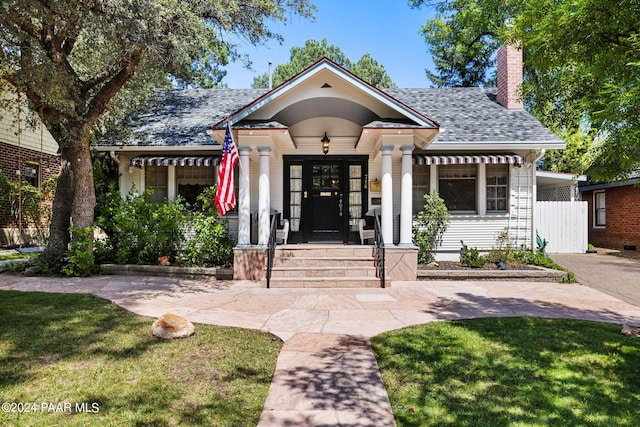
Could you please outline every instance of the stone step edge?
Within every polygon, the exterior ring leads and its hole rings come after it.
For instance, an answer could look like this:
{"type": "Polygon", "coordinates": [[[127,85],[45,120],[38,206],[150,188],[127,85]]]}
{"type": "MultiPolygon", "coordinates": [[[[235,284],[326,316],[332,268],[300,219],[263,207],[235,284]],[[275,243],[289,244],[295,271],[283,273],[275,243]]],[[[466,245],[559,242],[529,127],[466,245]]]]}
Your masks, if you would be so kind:
{"type": "Polygon", "coordinates": [[[520,280],[530,280],[539,281],[543,280],[554,281],[561,281],[567,272],[540,267],[533,270],[417,270],[417,280],[463,280],[467,279],[484,280],[503,280],[507,279],[520,280]]]}
{"type": "Polygon", "coordinates": [[[273,270],[291,271],[298,270],[346,270],[357,269],[359,270],[364,269],[376,269],[376,265],[358,266],[291,266],[288,265],[284,266],[273,266],[272,269],[273,270]]]}
{"type": "Polygon", "coordinates": [[[274,259],[287,260],[293,260],[291,259],[300,260],[308,260],[329,261],[336,260],[359,261],[371,261],[375,260],[375,256],[328,256],[324,257],[304,256],[280,256],[276,253],[274,259]]]}
{"type": "Polygon", "coordinates": [[[146,265],[137,265],[127,264],[123,265],[113,264],[102,264],[100,267],[109,274],[120,275],[142,275],[163,276],[185,278],[198,278],[202,277],[213,278],[217,280],[229,280],[233,279],[233,268],[203,267],[162,266],[146,265]]]}
{"type": "Polygon", "coordinates": [[[375,277],[360,276],[348,277],[321,276],[319,277],[278,277],[276,278],[272,277],[271,281],[283,281],[287,282],[304,281],[361,281],[379,281],[379,278],[375,277]]]}

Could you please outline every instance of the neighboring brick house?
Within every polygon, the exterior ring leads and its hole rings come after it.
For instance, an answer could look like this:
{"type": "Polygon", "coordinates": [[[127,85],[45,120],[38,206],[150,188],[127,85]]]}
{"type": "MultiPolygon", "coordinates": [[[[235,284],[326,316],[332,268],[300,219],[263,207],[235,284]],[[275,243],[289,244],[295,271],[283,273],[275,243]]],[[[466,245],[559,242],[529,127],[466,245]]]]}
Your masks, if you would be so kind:
{"type": "MultiPolygon", "coordinates": [[[[12,107],[0,111],[0,169],[9,180],[16,181],[21,177],[36,187],[40,187],[42,183],[58,174],[60,170],[60,159],[58,153],[58,144],[38,118],[34,118],[33,113],[29,112],[25,106],[19,109],[17,97],[5,90],[1,96],[15,98],[15,102],[12,107]]],[[[0,225],[0,245],[22,244],[29,240],[28,228],[30,224],[19,224],[9,214],[9,203],[2,203],[3,197],[0,201],[0,218],[6,218],[0,225]],[[15,230],[25,230],[21,237],[15,230]]]]}
{"type": "Polygon", "coordinates": [[[640,176],[635,176],[628,180],[611,183],[603,183],[597,184],[589,183],[580,187],[582,199],[589,203],[589,242],[595,246],[619,249],[626,247],[640,247],[640,176]]]}

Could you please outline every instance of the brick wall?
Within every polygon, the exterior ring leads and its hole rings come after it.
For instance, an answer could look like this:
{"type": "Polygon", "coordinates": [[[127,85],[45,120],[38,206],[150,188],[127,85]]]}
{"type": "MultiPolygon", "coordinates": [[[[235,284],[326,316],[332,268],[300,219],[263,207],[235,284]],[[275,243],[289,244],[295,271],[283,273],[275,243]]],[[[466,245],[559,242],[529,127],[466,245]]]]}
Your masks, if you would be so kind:
{"type": "Polygon", "coordinates": [[[583,199],[589,203],[589,242],[595,246],[617,249],[621,249],[626,245],[634,245],[640,249],[640,187],[632,185],[605,188],[605,207],[606,223],[605,227],[594,227],[594,191],[582,192],[583,199]]]}
{"type": "Polygon", "coordinates": [[[522,51],[518,46],[512,45],[504,45],[498,50],[497,59],[497,102],[509,109],[523,109],[523,103],[521,97],[521,87],[523,79],[523,66],[522,51]]]}
{"type": "MultiPolygon", "coordinates": [[[[40,167],[41,182],[58,175],[60,171],[60,157],[51,154],[43,153],[33,150],[24,147],[20,148],[11,144],[0,142],[0,168],[7,177],[13,181],[17,180],[16,170],[20,170],[24,175],[26,163],[31,162],[38,163],[40,167]]],[[[3,206],[0,200],[0,210],[5,213],[8,208],[7,204],[3,206]]],[[[0,227],[6,227],[10,225],[0,223],[0,227]]]]}

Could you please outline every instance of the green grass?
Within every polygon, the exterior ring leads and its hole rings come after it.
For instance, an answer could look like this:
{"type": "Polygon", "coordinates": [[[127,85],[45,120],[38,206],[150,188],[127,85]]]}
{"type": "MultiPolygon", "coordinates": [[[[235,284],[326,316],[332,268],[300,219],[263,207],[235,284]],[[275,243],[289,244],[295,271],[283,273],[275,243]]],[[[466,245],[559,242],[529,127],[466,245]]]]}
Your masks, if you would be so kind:
{"type": "Polygon", "coordinates": [[[11,261],[21,259],[31,258],[31,257],[39,255],[39,253],[16,253],[4,254],[0,254],[0,262],[7,261],[11,261]]]}
{"type": "Polygon", "coordinates": [[[178,426],[256,426],[270,384],[281,345],[272,335],[241,329],[196,325],[196,335],[183,340],[165,341],[153,337],[150,332],[152,320],[131,314],[108,302],[88,295],[13,292],[4,290],[0,295],[0,401],[17,403],[34,402],[39,412],[21,414],[0,412],[0,425],[25,426],[61,425],[68,426],[178,426]],[[63,404],[59,413],[43,411],[42,403],[63,404]],[[76,413],[75,403],[88,403],[88,410],[98,409],[97,413],[76,413]],[[70,403],[73,409],[69,411],[64,410],[64,403],[70,403]]]}
{"type": "Polygon", "coordinates": [[[398,426],[640,426],[640,339],[621,336],[619,325],[582,321],[527,318],[489,318],[472,320],[440,322],[383,334],[371,340],[392,405],[398,426]]]}

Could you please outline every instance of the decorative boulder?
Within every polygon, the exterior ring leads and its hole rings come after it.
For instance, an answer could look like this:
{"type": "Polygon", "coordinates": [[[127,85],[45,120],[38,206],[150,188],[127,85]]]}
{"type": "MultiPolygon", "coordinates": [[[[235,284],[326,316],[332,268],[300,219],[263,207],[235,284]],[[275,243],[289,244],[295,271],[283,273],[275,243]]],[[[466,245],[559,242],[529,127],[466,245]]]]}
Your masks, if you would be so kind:
{"type": "Polygon", "coordinates": [[[621,334],[625,336],[640,337],[640,327],[635,327],[627,325],[623,325],[621,330],[621,334]]]}
{"type": "Polygon", "coordinates": [[[166,313],[155,321],[152,326],[152,334],[157,337],[164,339],[168,339],[185,338],[194,334],[195,330],[194,326],[191,322],[180,316],[170,313],[166,313]]]}

